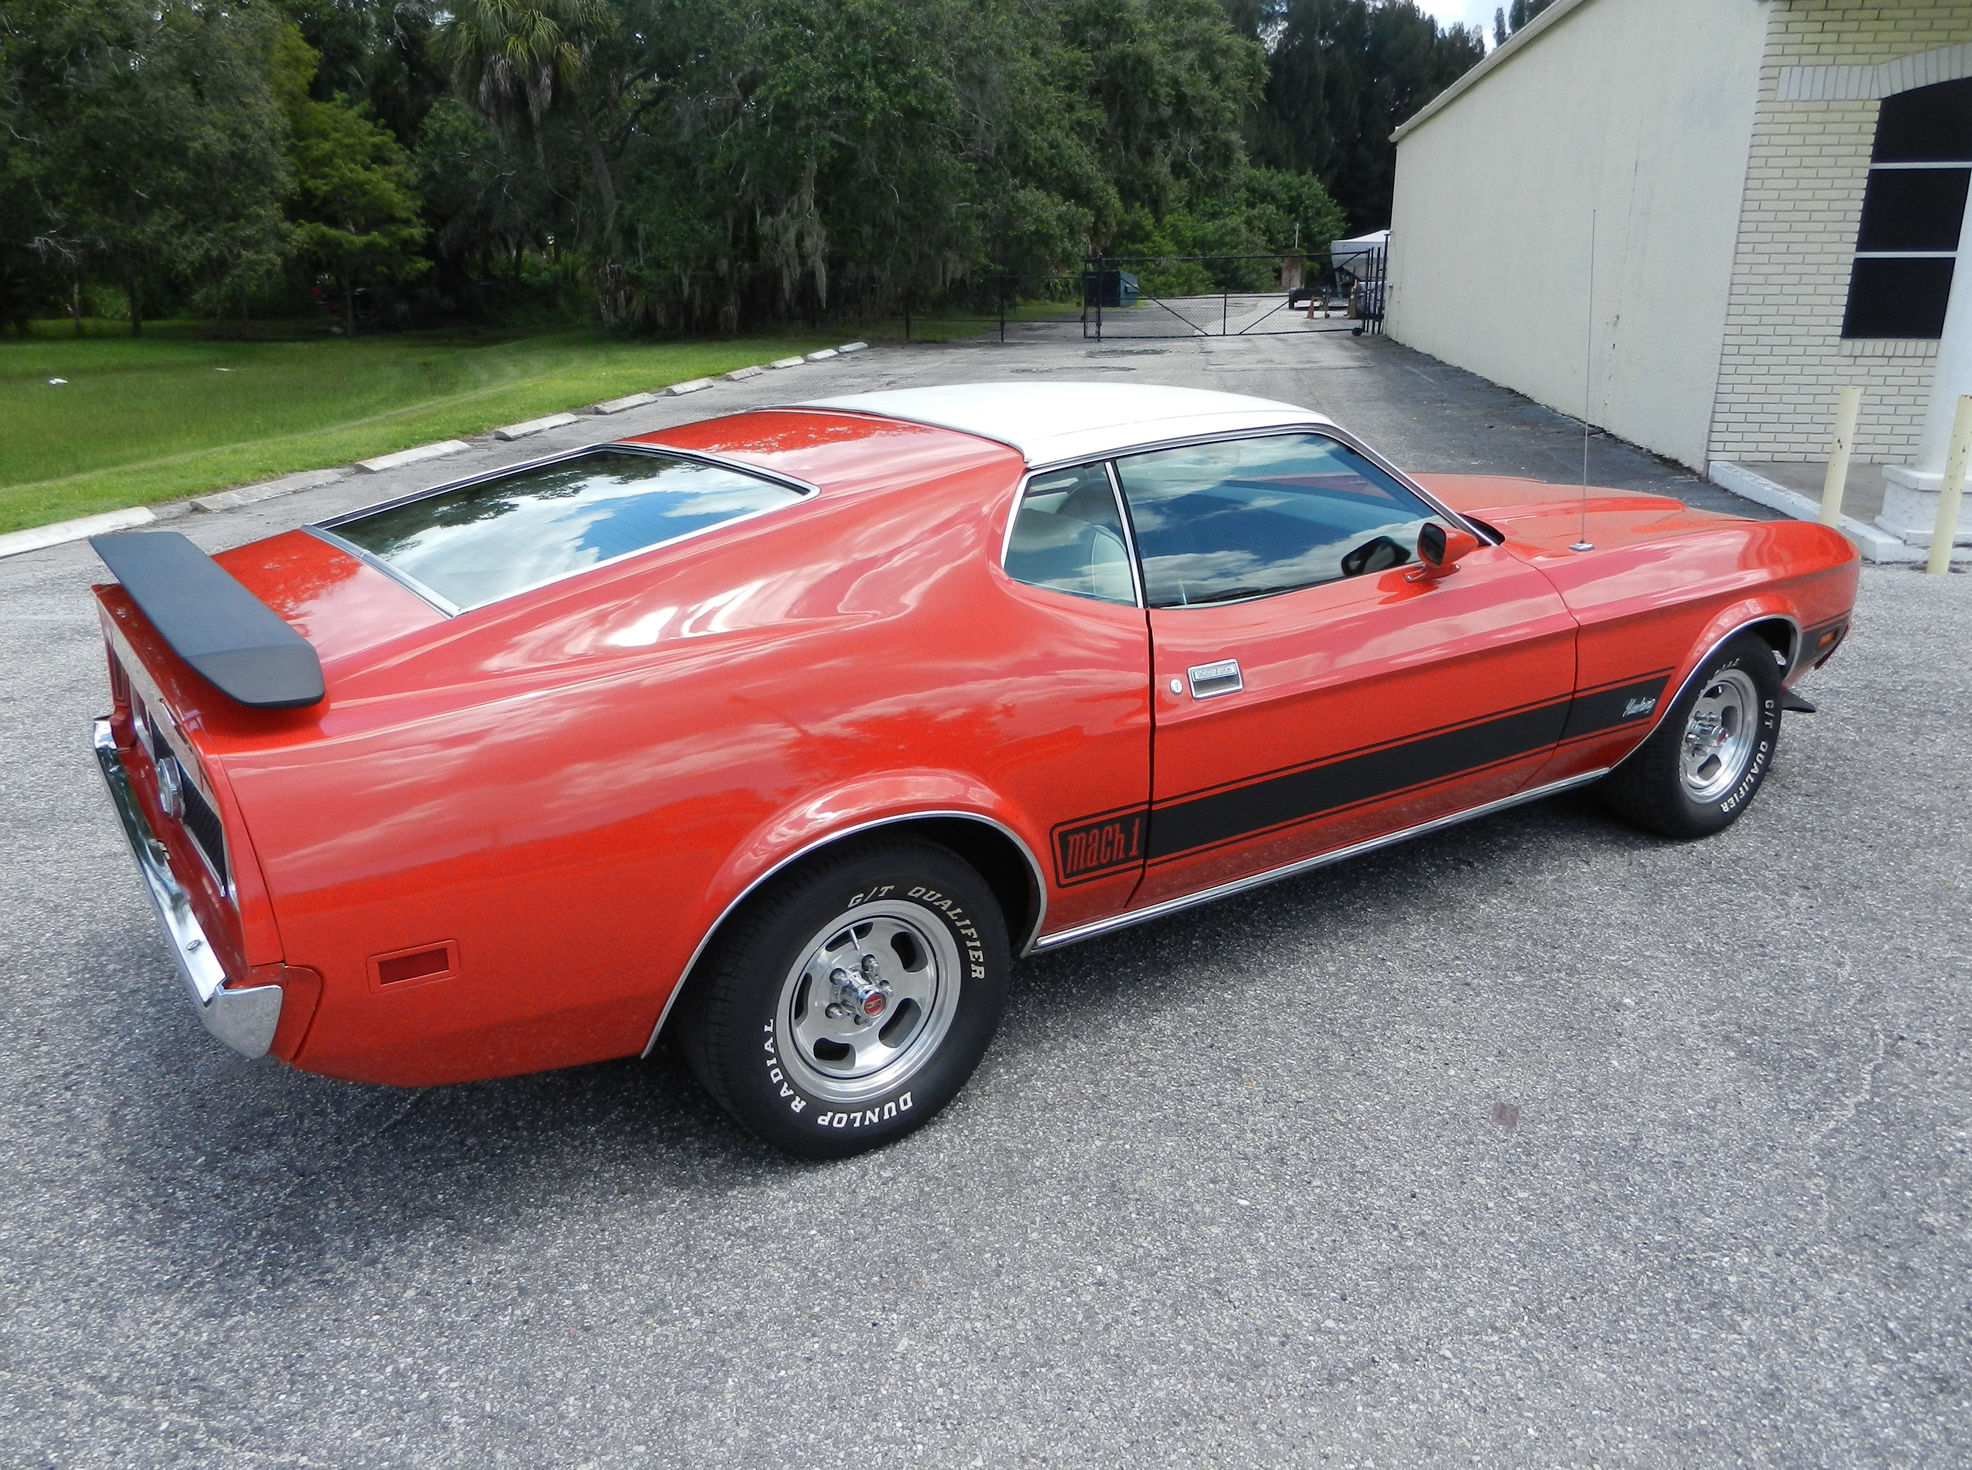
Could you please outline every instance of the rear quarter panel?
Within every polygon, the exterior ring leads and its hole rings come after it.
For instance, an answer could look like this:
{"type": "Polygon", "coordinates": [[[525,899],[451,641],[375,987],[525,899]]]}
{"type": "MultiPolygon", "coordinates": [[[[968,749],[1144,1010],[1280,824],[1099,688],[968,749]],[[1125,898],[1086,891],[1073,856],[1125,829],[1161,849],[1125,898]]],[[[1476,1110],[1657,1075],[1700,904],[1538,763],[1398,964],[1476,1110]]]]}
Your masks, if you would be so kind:
{"type": "MultiPolygon", "coordinates": [[[[331,1075],[409,1085],[492,1076],[637,1053],[703,935],[746,884],[816,839],[890,816],[932,809],[969,811],[1003,823],[1044,860],[1050,812],[1094,810],[1138,800],[1147,782],[1148,718],[1142,615],[1014,586],[997,570],[997,545],[1022,467],[1010,451],[946,435],[963,447],[942,464],[917,463],[909,483],[820,496],[791,515],[762,517],[723,535],[460,616],[431,636],[342,674],[320,740],[236,757],[230,771],[264,868],[288,962],[321,972],[325,992],[298,1064],[331,1075]],[[371,971],[376,954],[451,943],[458,968],[440,980],[383,985],[371,971]]],[[[1075,889],[1067,911],[1122,899],[1075,889]]]]}

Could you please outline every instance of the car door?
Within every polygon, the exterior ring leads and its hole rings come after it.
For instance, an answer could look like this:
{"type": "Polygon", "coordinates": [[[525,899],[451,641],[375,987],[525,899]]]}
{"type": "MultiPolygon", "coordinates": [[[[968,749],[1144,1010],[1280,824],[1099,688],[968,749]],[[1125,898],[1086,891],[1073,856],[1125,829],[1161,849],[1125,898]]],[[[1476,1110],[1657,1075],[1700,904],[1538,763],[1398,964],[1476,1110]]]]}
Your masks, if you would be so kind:
{"type": "Polygon", "coordinates": [[[1323,433],[1298,431],[1220,440],[1119,458],[1114,464],[1136,544],[1152,646],[1153,710],[1152,807],[1144,876],[1132,908],[1197,892],[1510,796],[1522,788],[1559,741],[1574,683],[1576,625],[1547,579],[1499,545],[1481,544],[1440,579],[1421,579],[1413,548],[1425,522],[1452,520],[1353,447],[1323,433]]]}

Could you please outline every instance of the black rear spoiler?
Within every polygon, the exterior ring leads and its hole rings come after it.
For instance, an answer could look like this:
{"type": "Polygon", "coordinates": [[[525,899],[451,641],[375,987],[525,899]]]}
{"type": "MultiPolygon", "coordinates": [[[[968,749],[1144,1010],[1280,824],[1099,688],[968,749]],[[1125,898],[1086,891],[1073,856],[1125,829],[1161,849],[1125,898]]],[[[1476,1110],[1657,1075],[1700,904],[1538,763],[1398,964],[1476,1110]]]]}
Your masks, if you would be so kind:
{"type": "Polygon", "coordinates": [[[305,638],[182,534],[171,532],[136,532],[92,538],[90,544],[170,647],[216,689],[244,706],[268,709],[300,708],[323,700],[325,689],[318,655],[305,638]]]}

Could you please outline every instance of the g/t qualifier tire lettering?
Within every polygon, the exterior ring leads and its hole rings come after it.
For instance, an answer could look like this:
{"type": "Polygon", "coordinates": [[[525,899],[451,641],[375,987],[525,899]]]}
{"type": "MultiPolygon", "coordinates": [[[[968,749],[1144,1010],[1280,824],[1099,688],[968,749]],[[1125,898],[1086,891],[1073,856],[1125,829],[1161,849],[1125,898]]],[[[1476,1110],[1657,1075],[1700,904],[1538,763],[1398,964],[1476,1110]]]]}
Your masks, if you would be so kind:
{"type": "Polygon", "coordinates": [[[679,1015],[687,1059],[707,1091],[753,1134],[793,1154],[820,1158],[845,1156],[892,1141],[929,1120],[956,1094],[982,1057],[1003,1013],[1011,960],[1004,918],[984,880],[949,850],[923,839],[866,839],[826,853],[764,887],[728,925],[688,984],[679,1015]]]}

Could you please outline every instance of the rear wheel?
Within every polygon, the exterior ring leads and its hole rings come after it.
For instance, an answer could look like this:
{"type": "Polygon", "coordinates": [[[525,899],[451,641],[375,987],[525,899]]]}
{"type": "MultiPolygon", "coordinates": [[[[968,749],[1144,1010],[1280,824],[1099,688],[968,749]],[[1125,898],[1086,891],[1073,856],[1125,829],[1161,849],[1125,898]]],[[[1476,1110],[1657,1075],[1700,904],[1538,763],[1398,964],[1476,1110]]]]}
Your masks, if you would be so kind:
{"type": "Polygon", "coordinates": [[[1775,650],[1758,635],[1745,634],[1731,640],[1709,660],[1646,742],[1601,784],[1608,805],[1637,826],[1672,837],[1695,838],[1722,830],[1741,814],[1757,792],[1770,765],[1779,730],[1781,685],[1775,650]]]}
{"type": "Polygon", "coordinates": [[[846,847],[767,885],[729,925],[692,981],[683,1020],[686,1055],[707,1091],[755,1135],[783,1149],[808,1157],[842,1157],[884,1144],[923,1124],[955,1095],[981,1059],[1004,1010],[1010,961],[1005,922],[986,882],[949,850],[924,840],[898,839],[846,847]]]}

